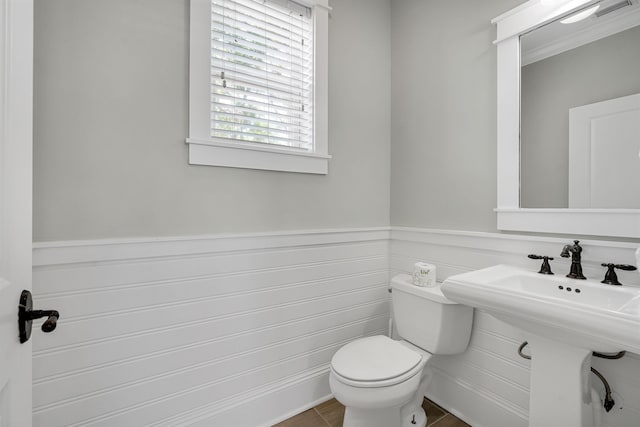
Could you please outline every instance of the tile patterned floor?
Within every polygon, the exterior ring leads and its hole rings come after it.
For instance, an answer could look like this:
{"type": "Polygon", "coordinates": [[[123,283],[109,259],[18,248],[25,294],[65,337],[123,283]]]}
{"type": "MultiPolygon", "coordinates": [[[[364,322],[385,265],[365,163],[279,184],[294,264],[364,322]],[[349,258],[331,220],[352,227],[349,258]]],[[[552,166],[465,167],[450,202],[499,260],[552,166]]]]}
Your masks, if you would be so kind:
{"type": "MultiPolygon", "coordinates": [[[[344,412],[344,406],[334,399],[330,400],[276,425],[273,427],[342,427],[342,423],[344,412]]],[[[460,420],[442,408],[425,398],[423,406],[427,415],[427,427],[471,427],[470,425],[460,420]]]]}

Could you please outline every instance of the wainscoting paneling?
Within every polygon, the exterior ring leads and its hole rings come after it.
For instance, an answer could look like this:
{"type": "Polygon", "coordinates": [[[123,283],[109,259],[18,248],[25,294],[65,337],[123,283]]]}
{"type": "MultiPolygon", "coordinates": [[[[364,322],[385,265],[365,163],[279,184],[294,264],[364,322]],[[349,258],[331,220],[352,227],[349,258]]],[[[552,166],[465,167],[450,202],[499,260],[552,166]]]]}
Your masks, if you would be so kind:
{"type": "MultiPolygon", "coordinates": [[[[521,342],[526,340],[525,334],[482,311],[475,311],[474,324],[470,346],[464,354],[450,357],[433,357],[434,378],[428,390],[428,397],[475,427],[527,427],[528,417],[529,361],[518,357],[517,349],[521,342]]],[[[391,275],[401,272],[410,272],[417,260],[437,264],[438,281],[442,281],[452,275],[503,263],[535,270],[539,269],[539,262],[526,258],[529,253],[553,256],[552,269],[558,274],[567,274],[571,261],[558,257],[563,245],[572,242],[567,239],[500,234],[404,228],[396,227],[391,230],[390,257],[391,275]]],[[[593,358],[593,364],[610,382],[617,404],[615,409],[603,416],[605,427],[628,427],[637,424],[640,414],[640,356],[628,353],[623,359],[611,361],[593,358]]],[[[635,264],[634,254],[637,244],[590,240],[581,242],[584,249],[582,258],[585,275],[592,278],[603,278],[605,269],[599,265],[603,262],[635,264]]],[[[636,272],[623,272],[618,276],[625,285],[640,286],[640,275],[636,272]]],[[[594,378],[593,385],[604,395],[602,384],[594,378]]]]}
{"type": "MultiPolygon", "coordinates": [[[[398,272],[411,272],[415,261],[436,263],[440,282],[451,275],[504,262],[536,270],[540,262],[527,259],[527,253],[556,256],[551,268],[559,275],[569,271],[569,261],[557,256],[568,239],[395,227],[390,229],[326,230],[166,239],[139,239],[35,244],[33,282],[36,308],[57,308],[61,313],[58,329],[51,335],[33,331],[34,427],[83,426],[165,426],[268,427],[328,398],[328,361],[339,347],[359,336],[387,333],[389,313],[388,278],[398,272]]],[[[517,356],[518,345],[527,338],[524,333],[481,311],[476,311],[470,347],[461,355],[433,358],[434,379],[427,393],[430,398],[475,427],[526,427],[528,414],[529,362],[517,356]]],[[[611,383],[617,408],[604,416],[605,427],[630,427],[640,419],[640,355],[629,354],[618,361],[593,359],[593,364],[611,383]]],[[[586,276],[596,278],[605,275],[600,262],[634,263],[634,243],[584,241],[583,264],[586,276]]],[[[640,274],[620,271],[619,279],[628,286],[640,286],[640,274]]],[[[599,381],[593,383],[602,392],[599,381]]]]}
{"type": "Polygon", "coordinates": [[[209,425],[254,427],[271,423],[328,397],[328,362],[337,349],[358,336],[387,333],[389,313],[388,294],[388,229],[362,229],[164,239],[49,243],[34,245],[34,294],[36,307],[57,308],[62,314],[56,331],[51,334],[35,333],[33,358],[34,427],[78,426],[209,425]]]}

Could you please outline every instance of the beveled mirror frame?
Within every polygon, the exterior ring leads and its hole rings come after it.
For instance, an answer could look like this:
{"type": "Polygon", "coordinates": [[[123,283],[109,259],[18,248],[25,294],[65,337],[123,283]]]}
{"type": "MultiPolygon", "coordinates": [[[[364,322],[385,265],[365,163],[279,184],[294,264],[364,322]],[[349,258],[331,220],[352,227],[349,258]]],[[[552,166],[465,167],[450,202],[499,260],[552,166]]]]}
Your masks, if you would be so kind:
{"type": "Polygon", "coordinates": [[[531,0],[491,20],[497,27],[497,37],[495,43],[497,47],[497,209],[497,228],[501,230],[606,236],[635,238],[640,238],[640,209],[569,209],[547,208],[520,208],[520,36],[551,21],[592,4],[599,3],[595,0],[531,0]]]}

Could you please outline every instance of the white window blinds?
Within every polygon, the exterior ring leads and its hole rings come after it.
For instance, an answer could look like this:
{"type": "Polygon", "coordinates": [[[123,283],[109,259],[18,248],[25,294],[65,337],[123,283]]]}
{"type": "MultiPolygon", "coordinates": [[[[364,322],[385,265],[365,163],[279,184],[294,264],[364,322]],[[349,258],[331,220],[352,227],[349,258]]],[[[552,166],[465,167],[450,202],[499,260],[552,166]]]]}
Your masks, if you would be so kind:
{"type": "Polygon", "coordinates": [[[218,140],[276,145],[313,152],[313,22],[310,9],[288,0],[212,0],[211,51],[211,137],[218,140]]]}

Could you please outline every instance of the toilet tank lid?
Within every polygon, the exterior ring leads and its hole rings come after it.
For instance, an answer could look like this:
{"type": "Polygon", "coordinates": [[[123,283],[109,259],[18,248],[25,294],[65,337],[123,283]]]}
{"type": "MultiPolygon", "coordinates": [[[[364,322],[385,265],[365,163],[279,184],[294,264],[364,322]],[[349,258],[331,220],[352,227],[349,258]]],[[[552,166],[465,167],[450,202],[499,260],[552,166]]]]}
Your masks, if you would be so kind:
{"type": "Polygon", "coordinates": [[[412,284],[412,276],[405,274],[398,274],[392,278],[391,283],[392,289],[396,289],[424,298],[443,304],[459,304],[447,298],[446,298],[442,292],[440,283],[433,287],[422,287],[412,284]]]}

